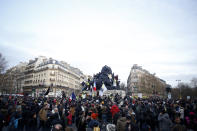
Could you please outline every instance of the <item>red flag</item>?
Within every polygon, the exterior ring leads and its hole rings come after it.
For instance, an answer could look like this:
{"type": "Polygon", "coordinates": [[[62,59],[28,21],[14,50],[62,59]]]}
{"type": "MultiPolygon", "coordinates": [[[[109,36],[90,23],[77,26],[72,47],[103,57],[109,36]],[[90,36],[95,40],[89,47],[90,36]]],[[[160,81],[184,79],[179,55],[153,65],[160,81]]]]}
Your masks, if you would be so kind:
{"type": "Polygon", "coordinates": [[[93,90],[96,91],[96,82],[94,82],[93,90]]]}

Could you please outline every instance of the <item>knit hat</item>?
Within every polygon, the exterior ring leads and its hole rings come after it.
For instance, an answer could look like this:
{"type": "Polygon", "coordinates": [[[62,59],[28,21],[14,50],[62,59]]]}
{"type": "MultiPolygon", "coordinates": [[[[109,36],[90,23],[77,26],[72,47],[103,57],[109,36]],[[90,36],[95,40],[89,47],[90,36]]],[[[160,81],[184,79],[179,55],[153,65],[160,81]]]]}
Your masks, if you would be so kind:
{"type": "Polygon", "coordinates": [[[92,119],[97,119],[98,113],[92,113],[91,115],[92,119]]]}

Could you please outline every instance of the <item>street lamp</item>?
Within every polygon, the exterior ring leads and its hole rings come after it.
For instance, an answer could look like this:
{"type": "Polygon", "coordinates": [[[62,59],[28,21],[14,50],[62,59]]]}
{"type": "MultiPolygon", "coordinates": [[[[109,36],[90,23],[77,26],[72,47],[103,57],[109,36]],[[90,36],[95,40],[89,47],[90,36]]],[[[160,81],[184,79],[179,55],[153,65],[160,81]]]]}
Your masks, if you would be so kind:
{"type": "Polygon", "coordinates": [[[179,96],[181,100],[181,87],[179,87],[179,85],[181,81],[182,80],[175,80],[178,82],[179,92],[180,90],[180,95],[179,96]]]}

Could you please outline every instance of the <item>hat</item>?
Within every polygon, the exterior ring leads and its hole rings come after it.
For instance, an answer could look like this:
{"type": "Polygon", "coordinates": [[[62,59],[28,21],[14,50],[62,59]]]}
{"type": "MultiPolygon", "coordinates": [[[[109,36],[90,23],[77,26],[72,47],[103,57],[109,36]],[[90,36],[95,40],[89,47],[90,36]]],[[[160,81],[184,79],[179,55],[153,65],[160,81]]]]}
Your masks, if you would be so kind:
{"type": "Polygon", "coordinates": [[[92,113],[91,116],[93,119],[97,119],[98,114],[96,113],[92,113]]]}

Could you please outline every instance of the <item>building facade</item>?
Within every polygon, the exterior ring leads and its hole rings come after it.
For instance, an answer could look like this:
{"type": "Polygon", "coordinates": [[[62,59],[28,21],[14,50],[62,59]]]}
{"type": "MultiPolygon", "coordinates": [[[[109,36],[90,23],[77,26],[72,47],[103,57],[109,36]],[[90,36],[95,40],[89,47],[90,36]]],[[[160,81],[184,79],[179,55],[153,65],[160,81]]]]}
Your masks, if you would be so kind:
{"type": "Polygon", "coordinates": [[[1,85],[0,83],[1,89],[0,87],[1,91],[0,90],[1,94],[21,94],[23,93],[24,79],[24,73],[27,63],[22,63],[22,62],[16,66],[13,67],[9,69],[3,74],[2,73],[1,80],[1,85]]]}
{"type": "Polygon", "coordinates": [[[1,77],[3,82],[1,82],[1,94],[12,94],[21,93],[30,95],[35,96],[39,96],[44,95],[44,94],[50,87],[50,91],[48,95],[49,96],[57,97],[62,95],[62,91],[64,91],[66,95],[70,95],[72,92],[79,93],[81,90],[81,82],[85,80],[86,76],[77,68],[75,68],[71,66],[65,62],[56,60],[51,58],[47,58],[43,56],[39,56],[41,57],[36,58],[33,60],[29,60],[29,62],[27,63],[21,63],[18,65],[8,70],[7,71],[4,75],[4,77],[1,77]]]}
{"type": "Polygon", "coordinates": [[[139,96],[139,94],[143,94],[141,95],[147,97],[154,96],[158,96],[163,97],[165,94],[166,82],[163,80],[159,78],[153,74],[152,74],[146,70],[136,64],[135,63],[131,69],[127,82],[127,92],[133,96],[139,96]]]}
{"type": "Polygon", "coordinates": [[[80,81],[85,78],[84,77],[83,73],[78,69],[71,66],[65,62],[61,61],[58,61],[51,58],[41,57],[39,57],[34,60],[30,60],[26,68],[25,73],[25,84],[23,88],[24,89],[24,93],[31,94],[31,92],[33,96],[39,96],[44,94],[49,87],[50,87],[50,91],[49,96],[54,96],[56,97],[61,95],[62,91],[63,91],[68,95],[72,92],[78,93],[81,89],[80,85],[80,81]]]}

